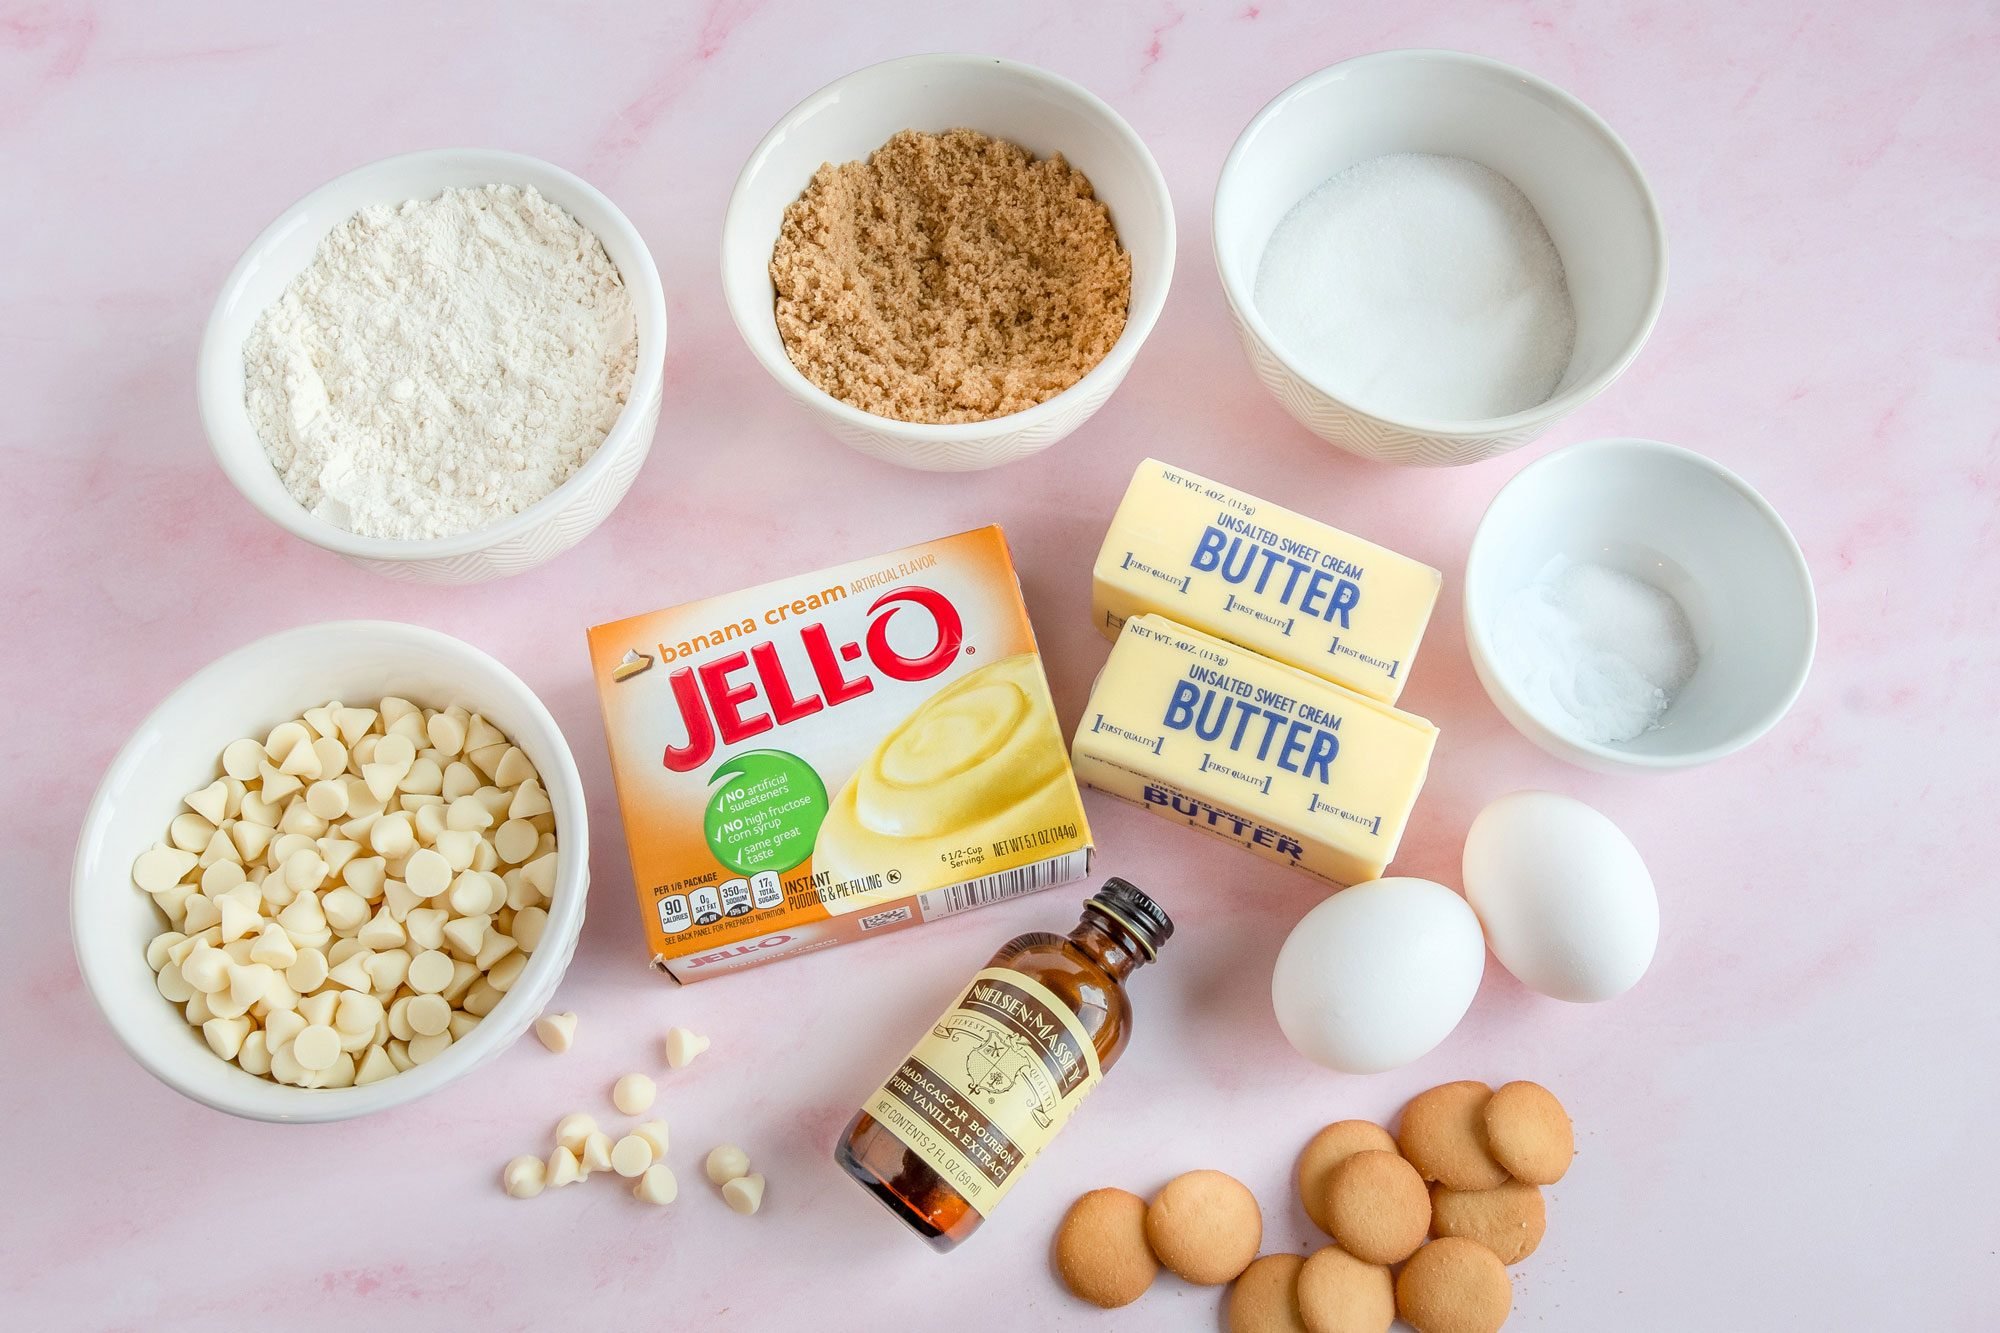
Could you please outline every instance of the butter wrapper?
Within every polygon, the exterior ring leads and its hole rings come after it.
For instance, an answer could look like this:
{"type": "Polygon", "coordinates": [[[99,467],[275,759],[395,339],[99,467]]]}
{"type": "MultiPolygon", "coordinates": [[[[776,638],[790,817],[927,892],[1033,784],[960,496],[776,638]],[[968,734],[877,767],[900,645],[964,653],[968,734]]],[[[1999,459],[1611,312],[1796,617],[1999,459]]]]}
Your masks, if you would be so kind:
{"type": "Polygon", "coordinates": [[[1229,840],[1263,857],[1343,886],[1379,878],[1392,860],[1426,774],[1438,731],[1429,721],[1154,615],[1126,620],[1090,699],[1072,745],[1076,773],[1083,783],[1229,840]]]}
{"type": "Polygon", "coordinates": [[[1441,588],[1441,574],[1428,566],[1298,513],[1150,458],[1140,464],[1108,531],[1093,569],[1093,614],[1100,631],[1113,639],[1131,615],[1157,614],[1391,704],[1400,696],[1441,588]]]}

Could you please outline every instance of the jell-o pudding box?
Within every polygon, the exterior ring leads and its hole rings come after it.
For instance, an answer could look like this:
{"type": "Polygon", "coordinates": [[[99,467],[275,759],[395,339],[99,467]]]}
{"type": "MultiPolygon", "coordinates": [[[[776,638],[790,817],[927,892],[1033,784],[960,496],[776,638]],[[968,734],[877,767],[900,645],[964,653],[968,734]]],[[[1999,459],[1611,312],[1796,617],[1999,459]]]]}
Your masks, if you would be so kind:
{"type": "Polygon", "coordinates": [[[657,968],[686,983],[882,933],[1080,879],[1089,871],[1091,836],[1002,529],[990,526],[845,565],[594,627],[588,637],[647,945],[657,968]]]}

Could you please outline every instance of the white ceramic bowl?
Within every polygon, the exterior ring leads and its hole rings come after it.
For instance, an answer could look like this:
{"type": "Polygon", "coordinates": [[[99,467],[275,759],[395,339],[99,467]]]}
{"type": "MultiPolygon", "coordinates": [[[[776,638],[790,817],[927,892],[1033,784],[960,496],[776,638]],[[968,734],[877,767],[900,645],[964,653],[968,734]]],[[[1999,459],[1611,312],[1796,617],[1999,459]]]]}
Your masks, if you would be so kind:
{"type": "Polygon", "coordinates": [[[1499,455],[1534,438],[1609,386],[1633,360],[1652,329],[1664,299],[1667,268],[1664,228],[1648,184],[1629,151],[1605,123],[1575,98],[1538,78],[1490,59],[1447,51],[1382,52],[1347,61],[1306,77],[1280,94],[1249,123],[1225,161],[1216,189],[1213,230],[1217,267],[1242,343],[1258,377],[1288,411],[1315,434],[1353,453],[1386,462],[1423,465],[1464,464],[1499,455]],[[1531,409],[1477,421],[1387,416],[1341,397],[1307,375],[1260,316],[1253,298],[1257,274],[1271,232],[1299,201],[1336,173],[1365,160],[1394,153],[1446,154],[1478,162],[1509,178],[1537,208],[1563,260],[1577,321],[1575,351],[1552,397],[1531,409]]]}
{"type": "Polygon", "coordinates": [[[351,1118],[412,1101],[462,1076],[507,1048],[529,1027],[553,994],[574,952],[585,914],[590,836],[583,787],[564,736],[537,697],[507,668],[476,648],[437,631],[386,621],[351,621],[301,627],[260,639],[213,662],[178,688],[144,721],[111,765],[84,820],[72,876],[72,927],[77,958],[88,990],[124,1047],[150,1072],[187,1097],[233,1115],[273,1122],[321,1122],[351,1118]],[[135,856],[160,840],[184,795],[211,782],[222,747],[242,735],[254,735],[332,698],[358,703],[392,694],[426,704],[460,703],[490,719],[532,760],[551,799],[559,843],[558,871],[543,938],[515,985],[477,1027],[430,1062],[370,1085],[340,1089],[301,1089],[258,1078],[215,1056],[176,1006],[160,996],[143,953],[149,940],[168,927],[149,896],[131,884],[135,856]]]}
{"type": "Polygon", "coordinates": [[[1781,518],[1748,484],[1710,459],[1673,445],[1648,440],[1614,439],[1577,444],[1550,454],[1524,469],[1499,491],[1481,521],[1468,554],[1463,593],[1466,639],[1476,673],[1496,706],[1521,733],[1556,757],[1601,772],[1661,771],[1703,764],[1748,746],[1784,716],[1802,688],[1815,653],[1816,601],[1805,558],[1781,518]],[[1602,564],[1657,586],[1676,598],[1687,615],[1701,660],[1657,728],[1621,744],[1602,744],[1578,736],[1565,719],[1538,715],[1495,658],[1495,632],[1514,595],[1557,558],[1602,564]]]}
{"type": "Polygon", "coordinates": [[[249,247],[223,286],[204,333],[197,372],[200,412],[213,451],[227,477],[261,513],[291,534],[391,578],[416,582],[467,583],[518,573],[547,561],[586,537],[623,498],[650,450],[660,413],[667,328],[665,301],[656,265],[636,228],[602,193],[571,173],[531,157],[491,149],[441,149],[392,157],[351,171],[307,195],[273,222],[249,247]],[[368,205],[434,197],[444,190],[496,184],[532,186],[598,236],[629,289],[639,340],[635,377],[625,409],[591,458],[557,490],[520,512],[456,537],[406,541],[357,535],[313,515],[290,496],[269,461],[246,410],[243,345],[261,315],[309,263],[317,246],[330,231],[368,205]]]}
{"type": "Polygon", "coordinates": [[[1097,411],[1125,376],[1163,307],[1175,263],[1176,229],[1168,188],[1150,152],[1124,120],[1101,100],[1072,82],[1026,64],[975,55],[937,54],[907,57],[868,67],[830,84],[794,107],[758,145],[738,178],[725,218],[721,262],[724,292],[732,317],[754,356],[778,383],[838,439],[870,457],[922,470],[961,471],[988,468],[1028,456],[1064,438],[1097,411]],[[1132,290],[1125,330],[1102,361],[1068,390],[1025,411],[977,423],[934,425],[901,422],[853,408],[814,385],[791,363],[776,324],[769,264],[786,207],[800,197],[820,165],[866,159],[895,133],[908,129],[936,132],[967,127],[1019,144],[1041,157],[1059,153],[1088,177],[1132,259],[1132,290]]]}

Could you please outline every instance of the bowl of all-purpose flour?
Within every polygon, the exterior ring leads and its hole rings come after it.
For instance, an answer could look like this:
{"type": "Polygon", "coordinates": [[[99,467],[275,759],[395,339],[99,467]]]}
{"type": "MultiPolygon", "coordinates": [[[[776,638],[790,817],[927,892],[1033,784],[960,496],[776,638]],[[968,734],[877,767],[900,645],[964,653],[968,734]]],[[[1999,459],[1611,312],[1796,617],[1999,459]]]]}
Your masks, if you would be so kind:
{"type": "Polygon", "coordinates": [[[532,158],[498,151],[452,149],[402,155],[345,174],[294,205],[253,243],[223,287],[204,336],[197,379],[204,425],[223,471],[257,509],[292,534],[394,578],[464,583],[518,572],[547,560],[587,536],[623,497],[650,449],[660,409],[667,317],[658,271],[637,229],[601,193],[572,174],[532,158]]]}
{"type": "Polygon", "coordinates": [[[1221,170],[1214,203],[1214,244],[1224,290],[1253,370],[1290,413],[1323,439],[1363,456],[1404,464],[1460,464],[1493,456],[1530,440],[1610,385],[1644,345],[1664,300],[1666,264],[1664,228],[1644,176],[1618,136],[1581,102],[1532,75],[1485,58],[1444,51],[1391,51],[1351,60],[1313,74],[1280,94],[1246,127],[1221,170]]]}
{"type": "Polygon", "coordinates": [[[1469,655],[1489,698],[1519,731],[1553,755],[1598,771],[1655,771],[1703,764],[1750,744],[1783,717],[1804,684],[1816,648],[1816,599],[1803,555],[1780,517],[1748,484],[1711,460],[1675,446],[1642,439],[1592,441],[1558,450],[1524,469],[1497,494],[1474,535],[1464,577],[1464,616],[1469,655]]]}

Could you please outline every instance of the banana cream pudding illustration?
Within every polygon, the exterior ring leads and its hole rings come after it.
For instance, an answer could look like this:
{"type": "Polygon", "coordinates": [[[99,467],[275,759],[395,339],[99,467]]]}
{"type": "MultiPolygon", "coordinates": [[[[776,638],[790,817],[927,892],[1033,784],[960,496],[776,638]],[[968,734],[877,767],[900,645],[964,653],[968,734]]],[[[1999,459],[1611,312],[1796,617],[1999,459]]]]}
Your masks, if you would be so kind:
{"type": "MultiPolygon", "coordinates": [[[[974,671],[931,697],[889,734],[835,796],[813,852],[814,867],[837,882],[852,881],[876,870],[940,864],[955,848],[992,845],[1027,829],[1041,829],[1075,821],[1075,788],[1060,729],[1038,656],[1031,653],[1012,656],[974,671]]],[[[835,913],[854,909],[837,900],[826,905],[835,913]]]]}

